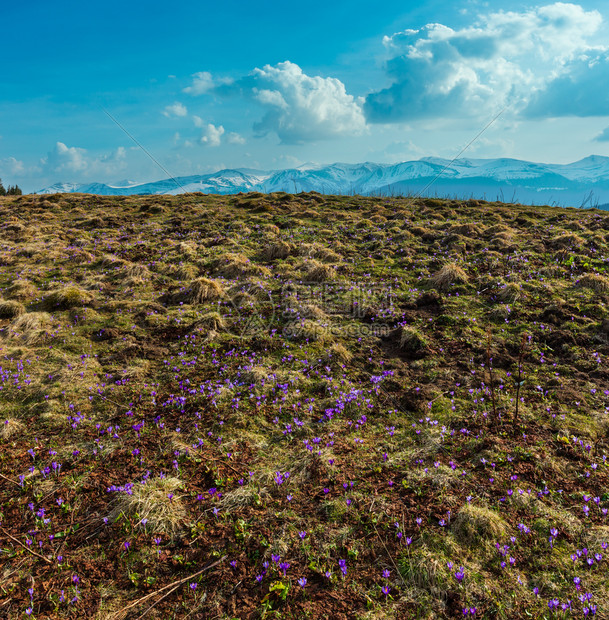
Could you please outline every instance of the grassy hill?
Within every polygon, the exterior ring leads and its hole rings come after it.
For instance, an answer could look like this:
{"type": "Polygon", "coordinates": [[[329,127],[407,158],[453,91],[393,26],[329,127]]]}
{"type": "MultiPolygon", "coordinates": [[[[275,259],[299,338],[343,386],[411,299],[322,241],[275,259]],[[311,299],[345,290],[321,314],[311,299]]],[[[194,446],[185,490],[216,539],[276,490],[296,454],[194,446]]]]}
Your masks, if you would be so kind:
{"type": "Polygon", "coordinates": [[[0,616],[10,618],[506,618],[609,617],[609,463],[609,314],[609,217],[603,212],[494,203],[323,196],[314,193],[290,195],[100,197],[80,194],[0,198],[0,616]]]}

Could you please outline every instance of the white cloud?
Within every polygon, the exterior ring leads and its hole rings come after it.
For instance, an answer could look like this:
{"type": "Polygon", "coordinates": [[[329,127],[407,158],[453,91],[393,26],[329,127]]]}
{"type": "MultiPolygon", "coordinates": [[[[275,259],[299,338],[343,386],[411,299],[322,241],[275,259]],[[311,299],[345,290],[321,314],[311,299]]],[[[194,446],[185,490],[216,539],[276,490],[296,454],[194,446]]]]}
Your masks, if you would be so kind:
{"type": "Polygon", "coordinates": [[[365,107],[367,118],[373,122],[401,122],[412,118],[486,115],[507,105],[517,111],[523,109],[534,94],[543,90],[550,81],[568,72],[571,66],[584,55],[598,55],[604,48],[592,45],[591,39],[601,26],[602,16],[596,11],[585,11],[581,6],[560,2],[521,12],[501,11],[481,16],[473,26],[455,30],[441,24],[430,24],[419,30],[405,30],[383,40],[390,57],[386,64],[386,70],[393,83],[389,87],[367,95],[365,107]]]}
{"type": "Polygon", "coordinates": [[[252,91],[255,99],[261,104],[275,107],[287,110],[289,106],[279,91],[275,90],[261,89],[253,88],[252,91]]]}
{"type": "Polygon", "coordinates": [[[221,142],[221,138],[225,131],[223,126],[216,126],[210,123],[202,125],[203,130],[199,139],[199,143],[212,147],[216,147],[220,146],[221,142]]]}
{"type": "Polygon", "coordinates": [[[228,143],[242,145],[246,143],[246,139],[239,134],[234,132],[232,132],[227,135],[227,139],[228,143]]]}
{"type": "Polygon", "coordinates": [[[176,116],[174,117],[183,117],[187,116],[188,112],[187,108],[183,104],[179,102],[175,102],[174,104],[166,106],[163,113],[166,117],[176,116]]]}
{"type": "Polygon", "coordinates": [[[606,127],[603,131],[594,138],[595,141],[602,142],[609,142],[609,127],[606,127]]]}
{"type": "Polygon", "coordinates": [[[283,154],[273,158],[273,163],[276,167],[287,168],[296,168],[304,164],[302,160],[294,156],[290,155],[283,154]]]}
{"type": "Polygon", "coordinates": [[[86,149],[75,147],[69,147],[61,142],[57,142],[53,150],[48,153],[46,157],[41,160],[43,167],[48,170],[55,172],[69,171],[70,172],[77,172],[86,170],[89,164],[86,158],[86,149]]]}
{"type": "Polygon", "coordinates": [[[430,155],[429,148],[424,149],[420,147],[411,140],[397,140],[389,143],[381,148],[369,150],[366,154],[365,161],[384,162],[408,161],[430,155]]]}
{"type": "Polygon", "coordinates": [[[609,82],[609,53],[596,53],[592,55],[585,55],[570,64],[566,67],[564,72],[553,79],[542,89],[534,94],[525,110],[524,115],[532,118],[576,116],[582,117],[609,116],[609,94],[604,86],[609,82]]]}
{"type": "Polygon", "coordinates": [[[23,161],[18,160],[13,157],[9,157],[0,160],[0,171],[3,174],[20,175],[25,172],[25,167],[23,161]]]}
{"type": "Polygon", "coordinates": [[[127,150],[123,147],[119,147],[110,153],[96,156],[89,156],[86,149],[77,147],[69,147],[61,142],[57,142],[54,148],[40,162],[43,173],[69,173],[80,178],[88,178],[98,175],[112,175],[127,168],[127,150]]]}
{"type": "MultiPolygon", "coordinates": [[[[298,65],[286,60],[274,66],[268,65],[255,69],[248,75],[237,81],[221,78],[216,80],[207,72],[195,74],[193,85],[184,91],[195,95],[209,91],[221,97],[241,96],[256,102],[266,111],[262,119],[252,126],[259,137],[274,132],[284,144],[294,144],[360,134],[367,128],[362,108],[363,100],[355,98],[347,93],[344,84],[336,78],[306,75],[298,65]]],[[[243,138],[230,134],[227,141],[234,143],[242,143],[243,138]]],[[[204,124],[201,118],[194,116],[195,124],[200,127],[204,124]]]]}
{"type": "Polygon", "coordinates": [[[116,150],[109,154],[100,156],[96,159],[92,161],[94,165],[101,164],[120,164],[125,161],[126,157],[126,149],[120,145],[116,150]]]}
{"type": "MultiPolygon", "coordinates": [[[[193,115],[192,117],[195,127],[202,129],[199,139],[200,144],[213,147],[218,147],[222,142],[222,136],[224,135],[225,131],[224,127],[220,125],[217,126],[211,123],[205,121],[197,115],[193,115]]],[[[227,141],[232,144],[244,144],[245,140],[237,133],[232,132],[227,135],[227,141]]]]}
{"type": "Polygon", "coordinates": [[[360,134],[365,128],[365,121],[360,102],[346,92],[344,84],[336,78],[311,77],[305,74],[298,65],[287,61],[274,66],[268,65],[256,69],[239,83],[246,95],[252,98],[267,109],[265,116],[253,127],[260,136],[272,132],[276,133],[283,143],[295,143],[334,138],[339,136],[360,134]]]}
{"type": "Polygon", "coordinates": [[[182,92],[192,95],[200,95],[210,91],[220,84],[229,84],[232,80],[225,78],[218,80],[214,80],[213,76],[208,72],[198,72],[192,75],[193,80],[191,86],[184,88],[182,92]]]}

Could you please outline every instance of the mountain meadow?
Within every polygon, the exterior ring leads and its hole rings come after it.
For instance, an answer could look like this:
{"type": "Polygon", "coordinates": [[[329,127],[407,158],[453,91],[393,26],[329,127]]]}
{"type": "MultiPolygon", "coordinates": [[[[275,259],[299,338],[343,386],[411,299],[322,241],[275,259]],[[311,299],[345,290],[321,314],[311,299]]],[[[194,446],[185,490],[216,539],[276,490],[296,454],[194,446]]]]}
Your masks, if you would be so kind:
{"type": "Polygon", "coordinates": [[[609,618],[609,314],[609,215],[599,210],[421,198],[389,198],[275,192],[231,195],[100,196],[75,193],[0,197],[0,618],[143,618],[330,618],[334,619],[453,618],[609,618]]]}

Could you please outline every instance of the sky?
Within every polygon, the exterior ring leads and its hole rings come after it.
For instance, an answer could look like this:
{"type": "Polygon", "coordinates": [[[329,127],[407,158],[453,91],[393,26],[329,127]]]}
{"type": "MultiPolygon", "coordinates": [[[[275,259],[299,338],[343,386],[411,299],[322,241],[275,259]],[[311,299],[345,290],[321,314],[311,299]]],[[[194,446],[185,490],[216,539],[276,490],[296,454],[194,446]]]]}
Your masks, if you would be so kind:
{"type": "Polygon", "coordinates": [[[386,0],[374,6],[367,0],[312,0],[302,3],[242,0],[133,3],[31,0],[3,5],[3,61],[0,72],[0,177],[5,185],[17,184],[27,193],[59,182],[121,184],[208,173],[227,168],[276,169],[293,168],[307,163],[362,162],[394,163],[427,157],[514,158],[550,163],[570,163],[592,154],[609,156],[609,8],[604,1],[588,0],[575,3],[386,0]]]}

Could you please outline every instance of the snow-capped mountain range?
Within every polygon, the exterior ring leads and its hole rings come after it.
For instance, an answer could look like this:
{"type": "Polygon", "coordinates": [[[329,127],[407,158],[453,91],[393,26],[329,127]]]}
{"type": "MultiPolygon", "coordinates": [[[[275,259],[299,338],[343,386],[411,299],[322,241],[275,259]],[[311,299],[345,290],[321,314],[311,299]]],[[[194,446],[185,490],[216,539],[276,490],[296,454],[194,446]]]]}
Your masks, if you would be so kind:
{"type": "Polygon", "coordinates": [[[173,194],[196,192],[216,194],[231,194],[253,191],[267,193],[280,191],[293,193],[315,191],[325,194],[354,194],[388,196],[415,195],[462,198],[474,198],[507,202],[584,207],[600,206],[609,208],[609,157],[593,155],[571,164],[545,164],[506,158],[494,159],[457,159],[453,161],[432,157],[394,164],[377,164],[373,163],[317,165],[309,164],[293,169],[266,171],[247,169],[228,169],[209,174],[181,177],[140,184],[124,181],[116,185],[97,183],[84,184],[58,183],[36,193],[43,194],[80,192],[100,195],[173,194]]]}

